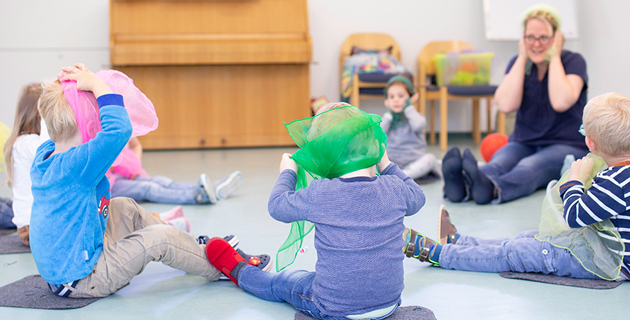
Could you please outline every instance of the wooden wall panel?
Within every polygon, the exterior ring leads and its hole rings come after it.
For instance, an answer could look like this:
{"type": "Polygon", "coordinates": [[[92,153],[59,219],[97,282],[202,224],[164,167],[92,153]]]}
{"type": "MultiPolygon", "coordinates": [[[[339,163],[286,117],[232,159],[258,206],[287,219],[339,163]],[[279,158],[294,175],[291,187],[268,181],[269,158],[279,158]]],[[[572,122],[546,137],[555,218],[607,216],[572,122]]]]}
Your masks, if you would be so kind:
{"type": "Polygon", "coordinates": [[[123,67],[118,69],[133,78],[135,83],[154,103],[160,122],[157,130],[140,139],[145,149],[165,149],[294,145],[282,123],[310,116],[308,65],[295,65],[203,66],[123,67]]]}
{"type": "Polygon", "coordinates": [[[191,1],[163,0],[136,0],[132,1],[110,0],[110,59],[113,67],[128,74],[136,84],[154,103],[160,122],[159,128],[141,139],[145,149],[167,149],[294,145],[282,123],[309,116],[309,64],[312,57],[312,46],[308,29],[307,0],[250,0],[228,1],[205,0],[191,1]]]}

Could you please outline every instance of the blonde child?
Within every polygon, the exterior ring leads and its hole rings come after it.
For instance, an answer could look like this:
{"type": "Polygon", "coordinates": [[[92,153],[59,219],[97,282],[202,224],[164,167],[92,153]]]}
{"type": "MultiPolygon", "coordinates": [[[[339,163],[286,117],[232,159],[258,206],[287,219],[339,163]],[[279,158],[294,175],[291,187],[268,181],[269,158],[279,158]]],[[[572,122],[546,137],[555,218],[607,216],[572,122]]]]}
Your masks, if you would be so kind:
{"type": "Polygon", "coordinates": [[[416,110],[413,105],[417,101],[418,97],[410,80],[402,74],[391,78],[388,82],[385,91],[385,106],[389,111],[383,115],[381,125],[388,138],[387,152],[391,161],[397,164],[403,171],[414,179],[418,179],[426,176],[432,172],[439,176],[439,171],[435,169],[436,157],[430,153],[426,153],[426,145],[425,134],[426,118],[416,110]]]}
{"type": "MultiPolygon", "coordinates": [[[[630,183],[630,142],[627,138],[630,134],[630,99],[616,93],[607,93],[591,99],[584,108],[582,132],[585,136],[586,145],[592,153],[602,158],[608,167],[594,176],[590,189],[586,193],[584,186],[592,177],[593,158],[586,158],[575,161],[571,167],[569,181],[559,186],[559,194],[563,201],[563,216],[568,227],[575,229],[584,228],[609,219],[625,246],[625,252],[614,253],[609,260],[594,259],[590,261],[582,260],[580,254],[575,255],[579,250],[570,251],[536,239],[537,230],[523,232],[514,239],[482,239],[459,234],[451,223],[447,212],[443,208],[440,213],[438,233],[438,241],[436,242],[410,229],[405,234],[408,243],[405,247],[408,257],[415,257],[446,269],[491,272],[513,271],[520,272],[535,272],[577,278],[597,279],[602,278],[612,280],[616,275],[607,277],[594,271],[612,269],[602,263],[617,266],[618,280],[630,280],[630,183]],[[619,266],[613,263],[614,255],[621,255],[623,259],[619,266]],[[591,271],[582,265],[588,265],[591,271]]],[[[602,241],[608,246],[615,243],[614,237],[603,236],[602,241]]],[[[603,250],[614,252],[613,248],[603,250]]],[[[600,238],[602,230],[598,228],[600,238]]]]}
{"type": "MultiPolygon", "coordinates": [[[[12,189],[13,195],[12,205],[6,206],[12,208],[13,216],[12,222],[17,228],[18,234],[24,245],[30,245],[29,236],[29,228],[33,198],[31,190],[30,170],[38,147],[49,138],[45,123],[41,118],[37,108],[39,98],[43,89],[41,83],[31,83],[23,88],[19,98],[12,132],[5,144],[4,148],[7,183],[12,189]]],[[[162,214],[162,218],[170,224],[176,225],[182,229],[189,230],[188,222],[183,216],[182,207],[177,207],[162,214]]]]}
{"type": "MultiPolygon", "coordinates": [[[[248,267],[227,243],[219,238],[212,238],[205,249],[210,262],[243,289],[265,300],[288,302],[300,310],[318,319],[381,319],[393,313],[400,304],[404,277],[401,248],[404,244],[400,237],[404,228],[403,217],[415,214],[425,204],[425,197],[420,187],[394,163],[390,162],[385,151],[385,137],[379,125],[380,117],[366,114],[354,107],[343,104],[332,104],[321,108],[310,126],[306,145],[294,154],[284,154],[280,164],[280,174],[269,199],[269,212],[272,217],[282,222],[309,221],[315,225],[315,245],[318,257],[316,271],[290,270],[275,274],[269,274],[248,267]],[[320,164],[308,172],[324,178],[314,181],[307,187],[296,191],[298,164],[306,169],[313,161],[320,164]],[[337,149],[328,141],[351,141],[337,149]],[[377,167],[381,176],[376,176],[377,167]]],[[[310,122],[310,118],[296,121],[310,122]]]]}
{"type": "Polygon", "coordinates": [[[43,143],[37,151],[31,172],[33,201],[31,221],[31,248],[35,262],[42,277],[57,295],[74,298],[107,296],[128,284],[133,277],[141,272],[150,261],[160,261],[169,266],[215,281],[221,273],[208,263],[203,247],[193,236],[178,228],[168,225],[139,206],[130,198],[111,198],[109,180],[104,176],[132,135],[132,126],[121,95],[114,94],[105,82],[88,71],[85,65],[77,64],[72,67],[64,67],[59,81],[76,81],[77,90],[92,91],[98,104],[102,129],[94,138],[84,143],[72,108],[66,98],[61,84],[57,81],[47,84],[39,102],[39,111],[46,123],[51,139],[43,143]]]}

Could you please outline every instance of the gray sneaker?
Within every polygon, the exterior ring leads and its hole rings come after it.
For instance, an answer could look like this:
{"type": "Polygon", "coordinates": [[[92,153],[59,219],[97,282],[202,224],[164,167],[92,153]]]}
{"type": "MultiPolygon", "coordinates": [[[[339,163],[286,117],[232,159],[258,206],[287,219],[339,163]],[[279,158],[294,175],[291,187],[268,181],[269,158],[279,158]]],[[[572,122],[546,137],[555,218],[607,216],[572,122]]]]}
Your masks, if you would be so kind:
{"type": "Polygon", "coordinates": [[[240,171],[235,171],[221,180],[215,184],[215,190],[217,199],[221,200],[227,198],[233,194],[240,186],[243,180],[242,175],[240,171]]]}
{"type": "Polygon", "coordinates": [[[214,189],[210,183],[206,174],[202,173],[199,177],[197,187],[195,191],[195,200],[199,203],[207,203],[216,204],[217,200],[214,189]]]}

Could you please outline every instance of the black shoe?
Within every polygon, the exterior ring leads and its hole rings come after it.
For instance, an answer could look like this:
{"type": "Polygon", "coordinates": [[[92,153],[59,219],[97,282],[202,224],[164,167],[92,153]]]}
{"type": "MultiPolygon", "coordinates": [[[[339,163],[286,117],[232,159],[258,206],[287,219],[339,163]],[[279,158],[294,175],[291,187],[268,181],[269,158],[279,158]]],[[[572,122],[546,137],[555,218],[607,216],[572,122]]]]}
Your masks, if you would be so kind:
{"type": "Polygon", "coordinates": [[[240,249],[237,249],[238,254],[248,261],[249,264],[255,266],[263,271],[269,271],[271,268],[273,264],[273,260],[272,259],[269,255],[265,254],[257,255],[249,255],[244,252],[240,249]]]}
{"type": "MultiPolygon", "coordinates": [[[[233,248],[237,247],[239,243],[239,239],[234,235],[229,235],[223,238],[223,239],[229,243],[233,248]]],[[[207,235],[202,235],[197,238],[198,243],[201,244],[207,244],[210,239],[207,235]]]]}
{"type": "Polygon", "coordinates": [[[483,172],[480,171],[477,164],[477,161],[472,153],[469,149],[465,149],[463,154],[462,165],[464,171],[470,179],[471,196],[477,204],[489,204],[494,198],[494,185],[483,172]]]}
{"type": "Polygon", "coordinates": [[[465,183],[462,170],[462,159],[460,151],[457,147],[450,148],[442,159],[442,174],[444,181],[444,191],[446,198],[453,202],[462,202],[466,196],[466,192],[465,183]]]}

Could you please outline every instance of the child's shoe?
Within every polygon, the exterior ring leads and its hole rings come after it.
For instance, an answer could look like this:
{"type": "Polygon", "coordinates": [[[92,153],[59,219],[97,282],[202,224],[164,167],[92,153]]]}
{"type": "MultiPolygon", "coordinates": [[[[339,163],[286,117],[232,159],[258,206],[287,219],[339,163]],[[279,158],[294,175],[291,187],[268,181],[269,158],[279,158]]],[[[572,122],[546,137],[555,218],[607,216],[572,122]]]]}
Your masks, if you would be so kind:
{"type": "Polygon", "coordinates": [[[184,217],[178,217],[180,218],[176,218],[165,221],[168,225],[174,226],[186,232],[190,232],[190,227],[188,219],[184,217]]]}
{"type": "Polygon", "coordinates": [[[272,258],[268,255],[267,254],[255,255],[249,255],[245,253],[240,249],[237,249],[237,253],[241,256],[246,260],[247,260],[249,264],[255,266],[263,271],[268,272],[271,268],[273,266],[273,262],[272,258]]]}
{"type": "MultiPolygon", "coordinates": [[[[273,265],[273,260],[269,255],[265,254],[257,255],[253,256],[245,253],[240,249],[236,249],[237,253],[243,257],[249,264],[255,266],[263,271],[268,272],[273,265]]],[[[225,274],[221,274],[218,280],[230,280],[225,274]]],[[[235,246],[232,247],[235,248],[235,246]]]]}
{"type": "Polygon", "coordinates": [[[438,219],[438,242],[442,245],[449,243],[451,244],[455,244],[458,238],[457,234],[457,230],[455,226],[451,223],[449,213],[445,210],[445,206],[443,204],[440,208],[440,211],[438,219]]]}
{"type": "Polygon", "coordinates": [[[418,233],[414,230],[410,228],[406,228],[402,235],[406,243],[403,249],[403,253],[405,253],[406,257],[412,257],[417,259],[423,262],[429,262],[436,266],[439,266],[439,262],[432,259],[432,251],[437,243],[431,239],[423,235],[418,233]]]}
{"type": "Polygon", "coordinates": [[[210,239],[206,245],[205,251],[206,251],[207,258],[212,265],[220,271],[238,286],[238,274],[243,266],[247,265],[248,263],[228,242],[223,239],[218,237],[215,237],[210,239]]]}
{"type": "MultiPolygon", "coordinates": [[[[223,239],[229,243],[233,248],[237,247],[239,243],[239,239],[234,235],[229,235],[223,238],[223,239]]],[[[198,243],[201,244],[206,244],[209,242],[210,238],[206,235],[202,235],[197,238],[198,243]]]]}
{"type": "Polygon", "coordinates": [[[176,207],[168,211],[159,214],[159,218],[164,221],[168,221],[177,218],[183,217],[183,210],[181,206],[176,206],[176,207]]]}
{"type": "Polygon", "coordinates": [[[209,203],[213,204],[217,202],[215,192],[212,186],[210,185],[206,174],[202,173],[199,177],[197,187],[195,191],[195,199],[197,203],[203,203],[201,204],[209,203]]]}
{"type": "Polygon", "coordinates": [[[216,197],[220,200],[225,199],[232,195],[241,184],[243,179],[242,175],[240,171],[235,171],[218,182],[215,186],[216,197]]]}

